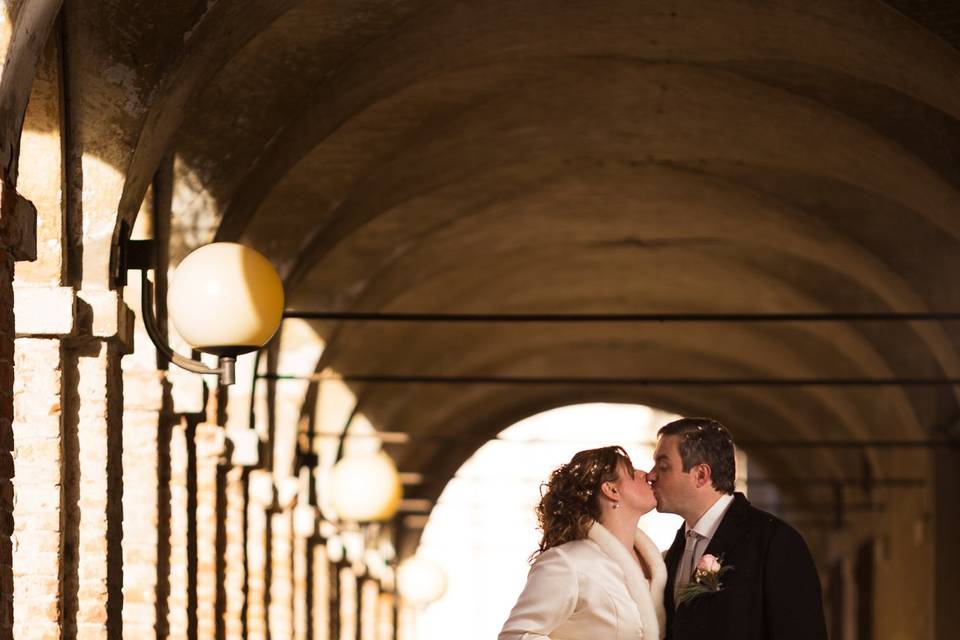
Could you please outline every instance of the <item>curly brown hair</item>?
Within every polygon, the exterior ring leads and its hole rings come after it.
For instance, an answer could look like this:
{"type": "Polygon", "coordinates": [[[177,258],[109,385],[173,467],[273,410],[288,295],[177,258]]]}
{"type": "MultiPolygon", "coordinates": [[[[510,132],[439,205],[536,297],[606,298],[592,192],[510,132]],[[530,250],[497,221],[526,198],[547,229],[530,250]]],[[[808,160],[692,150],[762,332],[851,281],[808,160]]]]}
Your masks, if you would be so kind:
{"type": "Polygon", "coordinates": [[[572,541],[586,538],[591,525],[599,519],[601,511],[597,497],[604,482],[615,482],[619,477],[619,465],[622,460],[629,472],[633,473],[633,465],[625,450],[620,445],[581,451],[575,454],[569,463],[560,466],[552,472],[547,482],[541,484],[541,499],[536,509],[539,527],[543,534],[538,550],[531,555],[531,561],[547,549],[572,541]]]}

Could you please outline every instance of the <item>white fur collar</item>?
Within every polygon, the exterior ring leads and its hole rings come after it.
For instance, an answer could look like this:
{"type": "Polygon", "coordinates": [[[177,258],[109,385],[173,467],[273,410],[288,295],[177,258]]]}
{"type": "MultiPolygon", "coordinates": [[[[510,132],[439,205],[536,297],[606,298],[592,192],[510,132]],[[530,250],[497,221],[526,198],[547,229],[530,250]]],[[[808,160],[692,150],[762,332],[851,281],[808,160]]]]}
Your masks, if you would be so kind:
{"type": "Polygon", "coordinates": [[[652,575],[648,582],[638,562],[612,533],[598,522],[594,522],[588,533],[588,538],[596,543],[602,551],[621,567],[626,578],[626,584],[628,591],[638,607],[644,627],[644,638],[660,639],[664,637],[666,616],[663,602],[667,572],[660,552],[649,537],[638,528],[635,533],[634,548],[650,568],[652,575]]]}

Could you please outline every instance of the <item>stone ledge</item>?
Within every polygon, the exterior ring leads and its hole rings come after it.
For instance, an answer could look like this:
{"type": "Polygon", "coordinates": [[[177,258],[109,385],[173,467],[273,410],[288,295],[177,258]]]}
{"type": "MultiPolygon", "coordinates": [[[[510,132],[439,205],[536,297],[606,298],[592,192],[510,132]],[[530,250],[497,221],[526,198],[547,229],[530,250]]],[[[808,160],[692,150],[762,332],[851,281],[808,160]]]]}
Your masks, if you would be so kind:
{"type": "Polygon", "coordinates": [[[128,353],[132,350],[135,318],[134,313],[114,290],[84,290],[76,291],[70,287],[48,287],[14,286],[15,329],[17,338],[41,337],[56,338],[90,338],[120,343],[123,353],[128,353]]]}
{"type": "Polygon", "coordinates": [[[76,326],[76,299],[73,288],[67,287],[42,287],[14,286],[15,331],[17,337],[62,337],[75,334],[76,326]]]}
{"type": "Polygon", "coordinates": [[[133,311],[116,291],[108,290],[85,290],[76,292],[81,304],[78,305],[78,314],[79,334],[86,336],[119,342],[124,353],[132,352],[134,345],[134,333],[135,317],[133,311]]]}
{"type": "Polygon", "coordinates": [[[211,423],[201,423],[196,426],[195,437],[196,456],[199,458],[221,458],[228,454],[228,447],[226,434],[226,430],[222,426],[211,423]]]}
{"type": "Polygon", "coordinates": [[[16,261],[33,261],[37,259],[37,212],[34,204],[22,196],[14,189],[4,184],[0,188],[0,242],[9,252],[16,261]]]}
{"type": "Polygon", "coordinates": [[[252,429],[232,427],[227,429],[226,433],[228,438],[233,444],[230,463],[237,466],[254,467],[258,465],[260,461],[260,456],[261,440],[258,432],[252,429]]]}
{"type": "Polygon", "coordinates": [[[248,495],[251,502],[265,509],[271,508],[276,504],[277,494],[276,487],[272,475],[269,471],[257,469],[250,472],[248,480],[248,495]]]}
{"type": "Polygon", "coordinates": [[[183,370],[175,365],[170,365],[166,378],[171,382],[171,392],[174,413],[183,414],[203,414],[205,409],[205,397],[203,376],[183,370]]]}

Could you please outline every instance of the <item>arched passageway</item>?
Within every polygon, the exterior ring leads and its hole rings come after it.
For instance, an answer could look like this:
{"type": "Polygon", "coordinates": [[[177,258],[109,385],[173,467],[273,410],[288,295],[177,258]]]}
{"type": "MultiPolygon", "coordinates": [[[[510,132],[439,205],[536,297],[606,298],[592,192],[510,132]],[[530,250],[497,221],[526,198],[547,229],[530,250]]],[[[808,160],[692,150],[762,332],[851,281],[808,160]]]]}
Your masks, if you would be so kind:
{"type": "Polygon", "coordinates": [[[369,612],[394,609],[390,564],[414,552],[421,534],[399,517],[366,533],[390,539],[392,550],[366,562],[332,562],[324,542],[337,535],[327,474],[337,457],[362,440],[383,445],[407,480],[405,509],[433,504],[462,463],[505,427],[529,415],[575,402],[631,403],[722,419],[759,465],[787,481],[776,486],[786,499],[824,515],[798,525],[812,541],[828,595],[835,640],[857,637],[856,620],[893,638],[941,638],[955,628],[956,527],[960,294],[951,275],[960,268],[960,12],[951,1],[871,0],[746,2],[472,2],[440,1],[124,2],[8,0],[0,4],[0,444],[0,512],[0,637],[314,637],[396,635],[389,615],[369,612]],[[268,349],[239,363],[239,384],[227,391],[166,365],[142,332],[137,283],[123,284],[120,248],[129,235],[157,243],[157,295],[162,301],[168,273],[190,249],[214,239],[242,242],[265,253],[285,280],[289,318],[268,349]],[[353,601],[367,602],[357,630],[344,624],[353,601]],[[357,598],[338,596],[343,571],[357,598]],[[623,316],[669,313],[671,320],[623,316]]]}

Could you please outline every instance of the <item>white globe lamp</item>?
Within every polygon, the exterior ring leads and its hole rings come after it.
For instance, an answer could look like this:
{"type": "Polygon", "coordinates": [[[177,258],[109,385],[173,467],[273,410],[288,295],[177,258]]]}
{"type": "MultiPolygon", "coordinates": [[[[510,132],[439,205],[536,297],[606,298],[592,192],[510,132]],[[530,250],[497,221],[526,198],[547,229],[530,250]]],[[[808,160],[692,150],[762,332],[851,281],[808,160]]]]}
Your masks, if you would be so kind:
{"type": "Polygon", "coordinates": [[[414,555],[400,563],[397,572],[397,587],[401,597],[405,602],[416,607],[426,606],[440,599],[447,591],[447,579],[446,574],[442,567],[433,561],[418,555],[414,555]]]}
{"type": "Polygon", "coordinates": [[[396,512],[402,496],[402,489],[397,469],[391,458],[384,451],[351,454],[338,461],[331,472],[331,493],[333,508],[340,520],[352,522],[388,521],[396,512]]]}
{"type": "Polygon", "coordinates": [[[200,247],[184,258],[178,266],[169,287],[168,300],[169,316],[177,331],[189,345],[198,350],[220,356],[233,357],[263,347],[276,332],[282,319],[284,304],[283,286],[277,272],[264,256],[251,248],[237,243],[217,242],[200,247]]]}

